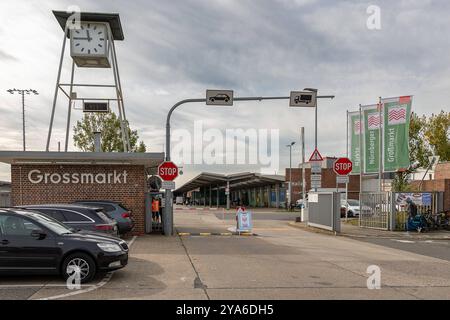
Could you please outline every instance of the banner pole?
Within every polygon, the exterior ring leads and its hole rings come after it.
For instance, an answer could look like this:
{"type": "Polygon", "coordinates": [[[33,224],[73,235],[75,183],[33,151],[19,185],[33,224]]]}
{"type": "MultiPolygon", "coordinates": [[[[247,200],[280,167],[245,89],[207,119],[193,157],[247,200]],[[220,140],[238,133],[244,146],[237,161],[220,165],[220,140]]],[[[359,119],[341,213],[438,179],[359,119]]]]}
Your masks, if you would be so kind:
{"type": "Polygon", "coordinates": [[[363,168],[363,164],[362,145],[362,108],[360,103],[359,106],[359,132],[359,139],[360,167],[360,181],[359,200],[359,213],[360,211],[359,218],[359,226],[361,226],[361,220],[362,210],[361,212],[362,204],[361,206],[362,198],[362,182],[363,168]]]}
{"type": "MultiPolygon", "coordinates": [[[[346,116],[347,120],[346,129],[346,157],[349,158],[349,113],[347,109],[346,111],[346,116]]],[[[345,221],[348,222],[348,181],[345,185],[345,211],[346,209],[345,216],[345,221]]]]}
{"type": "Polygon", "coordinates": [[[379,100],[378,106],[379,114],[379,192],[381,193],[384,187],[382,183],[382,147],[383,141],[381,132],[382,130],[382,110],[381,112],[382,106],[382,99],[380,95],[379,100]]]}

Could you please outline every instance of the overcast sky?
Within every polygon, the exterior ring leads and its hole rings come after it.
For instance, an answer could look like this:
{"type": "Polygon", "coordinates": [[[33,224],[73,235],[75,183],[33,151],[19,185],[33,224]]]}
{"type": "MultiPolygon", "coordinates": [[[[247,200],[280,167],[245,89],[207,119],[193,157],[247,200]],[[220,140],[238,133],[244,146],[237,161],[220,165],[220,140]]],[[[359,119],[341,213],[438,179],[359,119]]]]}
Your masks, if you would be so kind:
{"type": "MultiPolygon", "coordinates": [[[[374,104],[379,96],[414,95],[413,112],[429,115],[442,109],[449,110],[450,66],[449,1],[416,0],[382,1],[262,0],[80,1],[12,1],[0,0],[0,150],[22,150],[22,126],[20,96],[6,93],[9,88],[32,88],[39,91],[40,96],[27,96],[26,105],[27,146],[29,150],[44,150],[63,34],[51,10],[65,10],[71,5],[78,5],[82,11],[120,13],[126,41],[116,44],[127,115],[132,128],[137,130],[151,151],[161,152],[164,146],[165,117],[170,106],[179,100],[187,98],[203,98],[206,88],[234,89],[236,96],[271,95],[288,95],[290,91],[311,87],[318,88],[320,94],[335,94],[334,101],[321,100],[319,104],[319,148],[322,155],[333,156],[346,155],[346,110],[356,110],[359,104],[374,104]],[[378,5],[381,10],[381,30],[369,30],[366,26],[368,5],[378,5]]],[[[193,130],[193,120],[202,119],[205,127],[223,130],[230,128],[280,129],[280,171],[289,164],[288,141],[299,141],[301,125],[305,127],[307,153],[313,152],[313,110],[289,108],[287,101],[273,102],[236,103],[232,108],[213,108],[195,104],[182,106],[173,116],[173,128],[193,130]]],[[[257,166],[221,166],[196,165],[185,167],[180,183],[202,171],[233,172],[258,170],[257,166]]],[[[60,95],[51,147],[55,151],[59,140],[63,143],[67,102],[60,95]]],[[[81,79],[110,81],[110,74],[104,70],[96,77],[80,71],[81,79]]],[[[9,166],[0,164],[0,180],[10,180],[9,166]]],[[[63,78],[68,81],[70,58],[67,50],[63,78]]],[[[300,162],[300,147],[293,148],[293,163],[300,162]]],[[[72,125],[82,116],[82,111],[74,110],[72,125]]],[[[69,149],[76,150],[71,140],[69,149]]]]}

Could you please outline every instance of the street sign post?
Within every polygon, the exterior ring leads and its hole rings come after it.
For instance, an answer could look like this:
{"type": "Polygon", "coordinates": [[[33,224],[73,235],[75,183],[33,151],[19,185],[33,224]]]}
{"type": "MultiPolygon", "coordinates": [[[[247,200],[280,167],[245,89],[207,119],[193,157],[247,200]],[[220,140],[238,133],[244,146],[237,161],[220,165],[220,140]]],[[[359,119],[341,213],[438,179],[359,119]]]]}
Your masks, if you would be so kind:
{"type": "Polygon", "coordinates": [[[178,168],[174,163],[170,161],[166,161],[161,164],[158,168],[158,175],[160,176],[162,180],[167,181],[173,181],[178,175],[178,168]]]}
{"type": "Polygon", "coordinates": [[[234,93],[233,90],[207,90],[206,93],[206,103],[207,105],[228,106],[232,106],[233,104],[234,93]]]}
{"type": "Polygon", "coordinates": [[[341,183],[345,183],[346,185],[346,207],[345,214],[346,222],[348,219],[348,190],[349,176],[347,176],[351,173],[353,164],[351,160],[346,157],[343,157],[336,160],[333,165],[333,169],[336,174],[337,174],[336,181],[336,190],[338,191],[340,182],[341,183]]]}
{"type": "Polygon", "coordinates": [[[316,192],[318,188],[321,188],[321,169],[323,158],[317,148],[316,148],[312,154],[309,159],[309,161],[311,164],[311,188],[314,188],[316,192]]]}
{"type": "Polygon", "coordinates": [[[336,174],[341,176],[345,176],[351,173],[352,169],[352,162],[350,159],[346,158],[339,158],[334,162],[333,169],[336,174]]]}

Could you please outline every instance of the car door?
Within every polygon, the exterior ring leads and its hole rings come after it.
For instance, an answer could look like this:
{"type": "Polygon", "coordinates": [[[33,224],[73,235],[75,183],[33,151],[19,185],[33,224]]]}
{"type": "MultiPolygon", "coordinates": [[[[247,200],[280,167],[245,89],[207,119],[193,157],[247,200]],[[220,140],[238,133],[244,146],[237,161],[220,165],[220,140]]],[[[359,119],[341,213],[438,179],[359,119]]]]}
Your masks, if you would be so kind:
{"type": "Polygon", "coordinates": [[[0,217],[2,220],[2,233],[0,243],[2,252],[0,266],[2,270],[17,270],[57,272],[57,263],[60,250],[57,246],[53,234],[49,231],[44,229],[30,219],[15,215],[3,215],[0,217]],[[38,238],[32,236],[32,232],[37,230],[45,233],[44,237],[38,238]]]}

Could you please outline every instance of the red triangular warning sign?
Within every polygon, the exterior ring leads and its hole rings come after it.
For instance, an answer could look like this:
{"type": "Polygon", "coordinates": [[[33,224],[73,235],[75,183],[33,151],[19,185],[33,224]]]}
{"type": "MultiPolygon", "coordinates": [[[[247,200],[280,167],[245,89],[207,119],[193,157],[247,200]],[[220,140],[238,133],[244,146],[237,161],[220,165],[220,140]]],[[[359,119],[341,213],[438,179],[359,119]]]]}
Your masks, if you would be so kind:
{"type": "Polygon", "coordinates": [[[321,155],[317,149],[316,148],[309,159],[310,162],[319,161],[323,161],[323,159],[321,155]]]}

